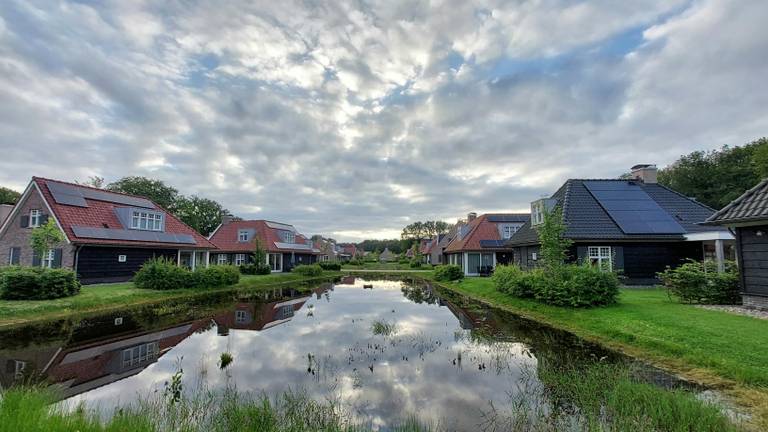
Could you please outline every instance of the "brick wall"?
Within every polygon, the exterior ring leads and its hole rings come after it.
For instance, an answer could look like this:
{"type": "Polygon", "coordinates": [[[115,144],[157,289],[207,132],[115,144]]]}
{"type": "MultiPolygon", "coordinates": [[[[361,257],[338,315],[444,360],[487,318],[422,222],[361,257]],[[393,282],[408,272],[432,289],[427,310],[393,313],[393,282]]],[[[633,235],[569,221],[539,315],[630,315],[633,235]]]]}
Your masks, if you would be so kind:
{"type": "Polygon", "coordinates": [[[743,295],[742,297],[744,306],[757,309],[768,310],[768,297],[756,296],[743,295]]]}
{"type": "MultiPolygon", "coordinates": [[[[30,233],[33,228],[21,228],[21,216],[25,215],[29,216],[30,210],[36,209],[41,210],[43,214],[48,214],[50,218],[53,218],[36,188],[33,187],[28,196],[16,205],[20,206],[20,211],[14,215],[7,230],[0,237],[0,266],[7,266],[9,262],[10,247],[21,247],[20,260],[20,264],[26,266],[32,266],[33,251],[30,245],[30,233]]],[[[62,268],[73,268],[74,264],[74,246],[64,242],[53,247],[62,249],[62,268]]]]}

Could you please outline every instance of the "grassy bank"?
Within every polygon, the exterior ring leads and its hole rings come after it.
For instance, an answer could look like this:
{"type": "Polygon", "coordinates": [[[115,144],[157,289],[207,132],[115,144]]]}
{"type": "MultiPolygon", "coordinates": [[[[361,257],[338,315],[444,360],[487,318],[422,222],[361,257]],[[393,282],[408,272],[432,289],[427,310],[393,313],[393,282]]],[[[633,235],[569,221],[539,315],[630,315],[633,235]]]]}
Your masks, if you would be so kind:
{"type": "Polygon", "coordinates": [[[756,410],[763,426],[768,426],[768,321],[716,311],[707,310],[671,301],[662,289],[637,290],[623,288],[617,305],[587,309],[578,309],[550,306],[529,300],[515,298],[496,291],[490,278],[470,278],[459,282],[439,284],[454,291],[512,312],[571,332],[583,338],[645,360],[699,382],[724,389],[740,403],[756,410]]]}
{"type": "Polygon", "coordinates": [[[28,301],[16,301],[0,300],[0,327],[42,320],[64,317],[71,314],[91,312],[115,308],[124,307],[211,292],[233,290],[252,290],[267,289],[291,283],[301,283],[313,280],[325,280],[340,275],[336,272],[325,272],[323,276],[318,278],[309,278],[299,275],[288,273],[281,273],[269,275],[250,276],[244,275],[238,284],[232,287],[205,290],[201,289],[182,289],[159,291],[136,288],[132,282],[123,283],[88,285],[84,286],[78,295],[70,297],[52,300],[28,301]]]}

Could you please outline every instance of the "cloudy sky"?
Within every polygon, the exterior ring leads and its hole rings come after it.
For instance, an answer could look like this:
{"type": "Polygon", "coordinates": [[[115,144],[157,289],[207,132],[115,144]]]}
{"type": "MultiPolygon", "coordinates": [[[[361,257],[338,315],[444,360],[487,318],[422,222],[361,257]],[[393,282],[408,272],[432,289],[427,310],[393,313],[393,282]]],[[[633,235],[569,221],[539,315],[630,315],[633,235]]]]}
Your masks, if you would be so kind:
{"type": "Polygon", "coordinates": [[[469,211],[527,211],[529,201],[552,192],[568,177],[615,177],[636,163],[666,164],[692,150],[742,144],[768,134],[768,2],[761,0],[652,0],[621,2],[611,0],[451,1],[163,1],[87,1],[5,0],[0,7],[0,184],[22,190],[31,175],[82,181],[95,174],[110,181],[130,174],[161,178],[184,193],[214,198],[239,216],[294,222],[306,234],[321,233],[345,240],[397,236],[404,224],[425,219],[453,220],[469,211]]]}

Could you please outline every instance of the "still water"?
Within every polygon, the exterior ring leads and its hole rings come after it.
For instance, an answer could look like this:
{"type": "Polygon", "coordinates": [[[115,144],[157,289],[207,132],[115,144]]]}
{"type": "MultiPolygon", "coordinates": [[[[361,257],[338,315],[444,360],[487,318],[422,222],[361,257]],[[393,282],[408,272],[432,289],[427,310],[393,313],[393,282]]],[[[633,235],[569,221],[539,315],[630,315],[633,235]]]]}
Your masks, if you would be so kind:
{"type": "Polygon", "coordinates": [[[64,320],[0,332],[0,362],[5,363],[0,382],[5,387],[24,380],[43,379],[59,386],[67,404],[83,403],[108,415],[116,406],[133,403],[161,391],[174,373],[183,368],[184,390],[233,388],[240,392],[272,395],[298,389],[321,401],[331,398],[341,403],[357,421],[384,430],[393,420],[411,416],[449,430],[477,430],[489,417],[490,413],[502,409],[535,378],[537,365],[543,360],[554,361],[611,361],[614,356],[576,338],[499,311],[480,307],[460,297],[442,297],[424,283],[393,280],[367,280],[350,277],[308,290],[282,289],[252,295],[218,294],[186,301],[170,302],[81,319],[64,320]],[[234,359],[228,367],[220,368],[220,354],[229,352],[234,359]]]}

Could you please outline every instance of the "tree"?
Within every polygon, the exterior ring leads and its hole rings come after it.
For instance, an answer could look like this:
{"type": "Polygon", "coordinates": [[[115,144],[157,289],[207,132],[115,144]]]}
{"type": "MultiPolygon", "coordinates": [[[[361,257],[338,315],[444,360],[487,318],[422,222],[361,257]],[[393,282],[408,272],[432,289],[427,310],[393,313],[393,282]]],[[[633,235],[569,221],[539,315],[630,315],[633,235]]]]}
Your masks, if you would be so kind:
{"type": "Polygon", "coordinates": [[[8,204],[15,205],[18,201],[21,196],[20,193],[8,188],[0,186],[0,204],[8,204]]]}
{"type": "Polygon", "coordinates": [[[205,198],[194,196],[188,198],[182,196],[175,201],[173,214],[185,223],[206,237],[222,222],[222,216],[229,213],[218,202],[205,198]]]}
{"type": "Polygon", "coordinates": [[[424,222],[418,221],[404,227],[401,234],[401,239],[406,240],[419,240],[433,237],[439,234],[447,232],[449,229],[450,225],[443,221],[428,221],[424,222]]]}
{"type": "Polygon", "coordinates": [[[563,236],[567,228],[563,220],[562,208],[558,207],[551,211],[545,211],[542,224],[536,228],[540,244],[540,252],[541,260],[545,268],[554,269],[562,265],[568,257],[568,249],[573,242],[563,236]]]}
{"type": "Polygon", "coordinates": [[[253,260],[256,266],[267,266],[267,253],[262,244],[261,240],[257,236],[254,240],[254,251],[252,254],[253,260]]]}
{"type": "Polygon", "coordinates": [[[667,167],[659,171],[658,182],[685,195],[690,196],[707,205],[716,209],[722,208],[768,175],[768,138],[762,138],[740,147],[732,147],[724,146],[720,149],[708,152],[698,151],[682,156],[676,161],[667,167]]]}
{"type": "MultiPolygon", "coordinates": [[[[38,257],[42,257],[57,244],[65,241],[65,237],[53,219],[48,219],[47,223],[38,227],[34,228],[30,234],[30,245],[31,247],[38,257]]],[[[40,261],[44,263],[44,259],[40,261]]]]}
{"type": "Polygon", "coordinates": [[[109,184],[106,188],[107,190],[145,197],[153,201],[162,207],[172,212],[174,211],[179,197],[178,190],[170,186],[159,180],[133,176],[134,177],[125,177],[115,182],[109,184]]]}
{"type": "Polygon", "coordinates": [[[97,176],[90,176],[87,180],[82,182],[78,181],[76,181],[76,183],[84,186],[88,186],[100,189],[104,187],[104,185],[105,181],[103,177],[97,176]]]}

